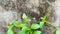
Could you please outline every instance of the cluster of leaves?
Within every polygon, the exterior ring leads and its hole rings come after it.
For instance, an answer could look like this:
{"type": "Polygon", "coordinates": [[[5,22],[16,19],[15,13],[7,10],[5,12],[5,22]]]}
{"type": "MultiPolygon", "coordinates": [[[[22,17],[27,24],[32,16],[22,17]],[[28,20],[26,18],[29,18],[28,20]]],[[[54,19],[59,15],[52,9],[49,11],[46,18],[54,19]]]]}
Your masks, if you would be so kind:
{"type": "MultiPolygon", "coordinates": [[[[14,34],[13,29],[12,31],[13,26],[14,24],[14,26],[18,28],[19,30],[18,34],[41,34],[41,31],[40,31],[36,29],[42,28],[46,19],[46,15],[45,15],[40,23],[41,24],[37,24],[33,23],[35,24],[31,23],[33,24],[30,26],[27,24],[26,23],[20,24],[18,21],[14,20],[13,23],[8,25],[7,27],[8,29],[7,34],[14,34]],[[12,24],[13,24],[13,25],[12,25],[12,24]]],[[[28,18],[25,13],[23,13],[22,18],[24,22],[27,22],[28,20],[28,18]]]]}

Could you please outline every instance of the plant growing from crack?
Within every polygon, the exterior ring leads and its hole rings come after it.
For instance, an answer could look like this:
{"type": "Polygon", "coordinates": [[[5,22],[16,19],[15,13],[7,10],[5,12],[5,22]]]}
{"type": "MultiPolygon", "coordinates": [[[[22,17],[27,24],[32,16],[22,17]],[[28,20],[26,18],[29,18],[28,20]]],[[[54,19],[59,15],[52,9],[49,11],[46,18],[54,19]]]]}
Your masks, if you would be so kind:
{"type": "MultiPolygon", "coordinates": [[[[28,18],[26,14],[24,13],[23,12],[22,18],[24,22],[24,23],[20,24],[19,22],[15,20],[13,21],[13,25],[19,29],[18,34],[41,34],[41,30],[40,32],[38,29],[43,27],[44,23],[46,20],[46,15],[45,15],[40,23],[40,24],[31,23],[33,24],[31,26],[25,23],[29,20],[28,19],[28,18]]],[[[12,33],[10,34],[14,34],[12,30],[12,27],[14,26],[10,25],[6,28],[8,28],[7,34],[12,33]]]]}
{"type": "MultiPolygon", "coordinates": [[[[41,31],[36,30],[37,29],[40,28],[39,24],[32,24],[30,27],[28,24],[21,24],[20,26],[24,25],[22,28],[22,30],[19,32],[19,34],[29,34],[30,33],[30,34],[41,34],[41,31]],[[34,30],[35,30],[35,31],[34,30]],[[23,32],[24,32],[24,33],[23,32]],[[34,33],[33,33],[34,32],[34,33]]],[[[28,19],[25,13],[23,15],[22,17],[24,22],[27,22],[28,21],[28,19]]]]}

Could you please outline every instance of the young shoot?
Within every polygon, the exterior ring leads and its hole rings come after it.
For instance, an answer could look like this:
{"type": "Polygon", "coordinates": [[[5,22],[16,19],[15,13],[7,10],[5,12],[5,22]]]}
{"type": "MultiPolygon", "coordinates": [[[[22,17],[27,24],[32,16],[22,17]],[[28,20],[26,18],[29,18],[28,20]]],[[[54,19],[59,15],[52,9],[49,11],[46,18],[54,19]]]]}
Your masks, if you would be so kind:
{"type": "Polygon", "coordinates": [[[28,18],[26,14],[24,13],[23,12],[22,18],[24,22],[27,22],[28,20],[28,18]]]}
{"type": "Polygon", "coordinates": [[[42,28],[44,24],[44,23],[46,20],[47,15],[45,15],[42,19],[42,21],[40,21],[40,28],[42,28]]]}

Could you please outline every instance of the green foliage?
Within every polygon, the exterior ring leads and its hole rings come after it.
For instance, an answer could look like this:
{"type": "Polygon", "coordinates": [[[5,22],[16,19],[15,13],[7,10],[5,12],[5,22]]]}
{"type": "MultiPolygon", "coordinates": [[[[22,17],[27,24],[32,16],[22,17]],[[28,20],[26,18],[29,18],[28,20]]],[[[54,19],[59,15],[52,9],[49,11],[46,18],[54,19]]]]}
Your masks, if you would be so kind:
{"type": "Polygon", "coordinates": [[[30,30],[30,28],[26,26],[22,27],[22,30],[30,30]]]}
{"type": "Polygon", "coordinates": [[[12,30],[13,25],[11,24],[10,23],[7,27],[8,29],[7,34],[14,34],[14,32],[12,30]]]}
{"type": "MultiPolygon", "coordinates": [[[[28,18],[25,13],[23,13],[22,18],[24,22],[23,24],[19,24],[19,22],[15,20],[14,19],[13,23],[8,25],[7,27],[8,31],[7,29],[7,34],[14,34],[13,29],[12,31],[13,26],[17,27],[19,29],[18,34],[41,34],[41,31],[38,31],[38,29],[43,27],[44,23],[46,20],[47,15],[44,16],[42,20],[41,22],[40,20],[40,24],[32,24],[31,26],[25,23],[26,22],[28,21],[28,18]]],[[[60,29],[57,29],[56,32],[56,34],[60,34],[60,29]]]]}
{"type": "Polygon", "coordinates": [[[24,13],[23,12],[22,18],[24,22],[27,22],[28,20],[28,18],[26,14],[24,13]]]}
{"type": "MultiPolygon", "coordinates": [[[[33,34],[34,34],[33,31],[34,30],[38,29],[39,28],[40,28],[39,24],[32,24],[32,26],[29,26],[25,24],[23,24],[19,25],[23,27],[22,28],[20,32],[19,30],[19,34],[30,34],[28,33],[33,34]],[[32,29],[33,29],[33,30],[32,31],[32,29]],[[28,32],[27,33],[27,31],[28,31],[28,32]]],[[[37,32],[35,33],[37,34],[41,32],[39,31],[37,32]]]]}
{"type": "Polygon", "coordinates": [[[36,29],[40,28],[39,24],[32,24],[31,29],[36,29]]]}
{"type": "Polygon", "coordinates": [[[19,27],[20,27],[20,25],[18,21],[14,20],[13,22],[14,26],[19,27]]]}
{"type": "Polygon", "coordinates": [[[25,30],[21,30],[18,34],[26,34],[26,31],[25,30]]]}
{"type": "Polygon", "coordinates": [[[56,32],[56,34],[60,34],[60,29],[57,29],[56,32]]]}
{"type": "Polygon", "coordinates": [[[41,34],[41,31],[38,31],[38,29],[43,27],[45,20],[46,22],[46,17],[48,16],[45,15],[40,23],[41,24],[35,24],[29,25],[24,22],[27,22],[28,20],[28,18],[25,13],[23,13],[22,18],[24,23],[22,24],[21,25],[18,21],[14,20],[13,23],[7,26],[8,29],[7,34],[14,34],[14,32],[12,30],[13,26],[17,27],[19,29],[18,34],[41,34]],[[12,26],[12,24],[13,24],[13,25],[12,26]]]}
{"type": "Polygon", "coordinates": [[[42,28],[44,24],[44,23],[46,20],[47,15],[45,15],[40,23],[40,28],[42,28]]]}
{"type": "Polygon", "coordinates": [[[22,24],[20,25],[22,28],[19,32],[18,34],[28,34],[30,33],[26,31],[30,30],[29,26],[28,28],[26,24],[22,24]]]}
{"type": "Polygon", "coordinates": [[[20,28],[21,27],[27,26],[27,24],[20,24],[20,28]]]}
{"type": "Polygon", "coordinates": [[[41,34],[41,31],[34,31],[34,34],[41,34]]]}
{"type": "Polygon", "coordinates": [[[8,29],[12,29],[13,27],[12,23],[11,25],[10,23],[7,27],[8,29]]]}
{"type": "Polygon", "coordinates": [[[14,32],[10,29],[8,29],[7,34],[14,34],[14,32]]]}
{"type": "Polygon", "coordinates": [[[21,32],[20,30],[18,34],[28,34],[30,33],[24,30],[21,30],[21,32]]]}

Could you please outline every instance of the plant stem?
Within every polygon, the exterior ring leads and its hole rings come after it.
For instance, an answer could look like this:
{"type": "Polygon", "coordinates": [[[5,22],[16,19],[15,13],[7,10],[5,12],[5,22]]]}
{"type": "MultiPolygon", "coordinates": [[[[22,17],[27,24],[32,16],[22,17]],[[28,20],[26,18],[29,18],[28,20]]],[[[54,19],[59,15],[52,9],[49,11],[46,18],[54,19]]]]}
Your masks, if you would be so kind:
{"type": "Polygon", "coordinates": [[[32,31],[30,29],[30,34],[32,34],[32,31]]]}

